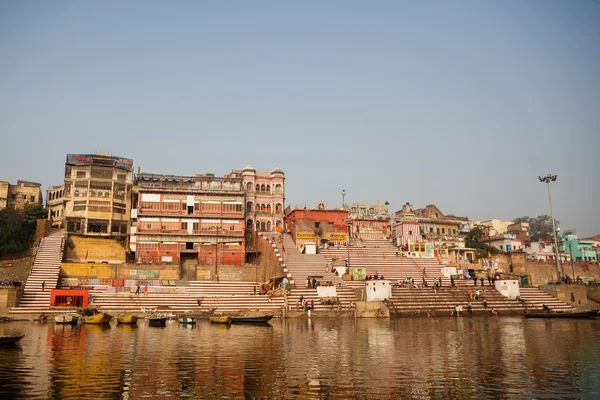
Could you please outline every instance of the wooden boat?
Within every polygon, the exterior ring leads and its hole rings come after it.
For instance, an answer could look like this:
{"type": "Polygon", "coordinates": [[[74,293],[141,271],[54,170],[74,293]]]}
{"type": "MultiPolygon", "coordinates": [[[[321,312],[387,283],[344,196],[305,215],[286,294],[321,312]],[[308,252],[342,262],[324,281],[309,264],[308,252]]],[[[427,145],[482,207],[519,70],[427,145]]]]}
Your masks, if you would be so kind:
{"type": "Polygon", "coordinates": [[[4,335],[0,335],[0,345],[8,345],[17,343],[20,340],[25,336],[23,335],[16,335],[12,336],[4,335]]]}
{"type": "Polygon", "coordinates": [[[196,324],[196,319],[191,317],[181,317],[177,320],[181,323],[184,324],[196,324]]]}
{"type": "Polygon", "coordinates": [[[138,317],[133,315],[125,315],[127,316],[122,316],[117,318],[118,325],[119,324],[136,324],[138,319],[138,317]]]}
{"type": "Polygon", "coordinates": [[[266,316],[232,316],[231,319],[233,323],[266,323],[274,317],[272,315],[268,315],[266,316]]]}
{"type": "Polygon", "coordinates": [[[209,318],[211,323],[220,324],[228,324],[231,322],[231,318],[228,316],[214,316],[209,318]]]}
{"type": "Polygon", "coordinates": [[[108,324],[112,318],[112,316],[108,314],[104,313],[99,313],[90,316],[84,317],[83,322],[86,324],[108,324]]]}
{"type": "Polygon", "coordinates": [[[149,321],[149,326],[160,327],[166,327],[166,322],[167,318],[165,317],[152,317],[148,319],[149,321]]]}
{"type": "Polygon", "coordinates": [[[55,323],[58,324],[70,324],[74,325],[78,323],[80,320],[80,316],[77,314],[62,314],[60,315],[56,315],[55,318],[55,323]]]}
{"type": "Polygon", "coordinates": [[[592,311],[577,312],[546,312],[528,313],[524,314],[524,318],[593,318],[598,315],[596,310],[592,311]]]}

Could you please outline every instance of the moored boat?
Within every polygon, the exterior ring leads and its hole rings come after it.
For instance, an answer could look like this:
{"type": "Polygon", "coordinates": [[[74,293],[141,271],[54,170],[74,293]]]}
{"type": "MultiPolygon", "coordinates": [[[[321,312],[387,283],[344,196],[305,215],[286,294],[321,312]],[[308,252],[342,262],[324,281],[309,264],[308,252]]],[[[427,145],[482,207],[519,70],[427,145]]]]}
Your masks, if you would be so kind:
{"type": "Polygon", "coordinates": [[[166,327],[166,322],[167,318],[163,317],[150,317],[152,318],[148,318],[149,322],[149,326],[162,327],[166,327]]]}
{"type": "Polygon", "coordinates": [[[21,335],[0,335],[0,345],[7,345],[16,343],[20,340],[26,335],[23,334],[21,335]]]}
{"type": "Polygon", "coordinates": [[[87,324],[108,324],[112,318],[112,316],[108,314],[104,313],[99,313],[90,316],[84,317],[83,322],[87,324]]]}
{"type": "Polygon", "coordinates": [[[70,324],[74,325],[78,323],[80,320],[80,316],[77,314],[62,314],[60,315],[56,315],[55,318],[55,323],[58,324],[70,324]]]}
{"type": "Polygon", "coordinates": [[[127,315],[119,317],[117,319],[118,324],[135,324],[137,323],[138,317],[133,315],[127,315]]]}
{"type": "Polygon", "coordinates": [[[214,316],[209,318],[211,323],[220,324],[228,324],[231,322],[231,318],[228,316],[214,316]]]}
{"type": "Polygon", "coordinates": [[[231,319],[233,323],[266,323],[274,317],[271,315],[267,315],[265,316],[232,316],[231,319]]]}
{"type": "Polygon", "coordinates": [[[588,311],[580,312],[574,311],[576,312],[550,312],[528,313],[524,314],[524,318],[593,318],[598,315],[596,311],[588,311]]]}
{"type": "Polygon", "coordinates": [[[196,323],[196,319],[191,317],[181,317],[177,320],[181,323],[184,324],[194,324],[196,323]]]}

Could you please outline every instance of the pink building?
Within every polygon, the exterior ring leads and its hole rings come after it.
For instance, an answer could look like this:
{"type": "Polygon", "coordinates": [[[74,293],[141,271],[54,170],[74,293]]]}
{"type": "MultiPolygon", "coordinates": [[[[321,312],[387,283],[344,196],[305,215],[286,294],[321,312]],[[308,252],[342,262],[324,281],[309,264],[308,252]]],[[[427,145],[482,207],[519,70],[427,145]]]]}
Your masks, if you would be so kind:
{"type": "Polygon", "coordinates": [[[256,230],[263,232],[273,232],[283,230],[284,208],[284,203],[285,199],[284,194],[284,173],[281,169],[277,167],[270,172],[258,172],[249,164],[242,170],[234,170],[225,177],[241,177],[243,180],[243,185],[245,193],[245,207],[246,233],[256,230]]]}

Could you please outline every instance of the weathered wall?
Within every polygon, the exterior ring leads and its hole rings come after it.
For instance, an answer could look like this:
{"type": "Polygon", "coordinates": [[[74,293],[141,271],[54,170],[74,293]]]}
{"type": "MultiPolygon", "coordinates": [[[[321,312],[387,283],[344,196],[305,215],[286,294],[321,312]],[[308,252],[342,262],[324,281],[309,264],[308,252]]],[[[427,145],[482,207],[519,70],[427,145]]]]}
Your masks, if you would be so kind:
{"type": "Polygon", "coordinates": [[[127,264],[109,264],[87,263],[61,263],[60,276],[65,278],[80,277],[108,279],[128,279],[135,280],[139,279],[180,280],[180,267],[177,265],[127,264]]]}
{"type": "Polygon", "coordinates": [[[552,285],[540,286],[541,289],[562,301],[575,307],[584,307],[588,305],[588,302],[586,286],[582,285],[552,285]]]}
{"type": "Polygon", "coordinates": [[[126,257],[126,250],[117,240],[109,238],[103,238],[83,237],[71,235],[69,237],[70,241],[74,244],[73,248],[66,246],[66,260],[77,262],[80,261],[113,262],[124,262],[126,257]]]}
{"type": "Polygon", "coordinates": [[[0,315],[8,314],[10,308],[17,306],[22,296],[23,292],[23,288],[11,287],[0,287],[0,315]]]}
{"type": "Polygon", "coordinates": [[[390,314],[389,310],[382,302],[376,301],[374,302],[356,302],[355,309],[355,318],[373,318],[377,317],[382,318],[389,318],[390,314]]]}
{"type": "Polygon", "coordinates": [[[592,300],[597,303],[600,303],[600,286],[586,286],[586,294],[588,299],[592,300]]]}
{"type": "Polygon", "coordinates": [[[51,221],[46,219],[38,219],[36,222],[36,227],[34,235],[34,246],[37,246],[37,243],[43,238],[47,236],[50,230],[51,226],[51,221]]]}
{"type": "MultiPolygon", "coordinates": [[[[530,276],[531,281],[530,284],[537,285],[544,285],[550,282],[555,282],[557,278],[556,267],[556,262],[527,261],[524,254],[519,253],[515,253],[507,257],[508,262],[512,262],[514,273],[530,276]]],[[[600,264],[588,262],[586,267],[585,263],[574,263],[574,269],[570,263],[561,263],[563,273],[572,277],[574,271],[574,277],[578,276],[582,278],[586,277],[592,280],[596,279],[600,280],[600,264]]],[[[508,272],[510,268],[507,266],[502,268],[508,272]]],[[[504,258],[502,256],[498,258],[504,258]]]]}

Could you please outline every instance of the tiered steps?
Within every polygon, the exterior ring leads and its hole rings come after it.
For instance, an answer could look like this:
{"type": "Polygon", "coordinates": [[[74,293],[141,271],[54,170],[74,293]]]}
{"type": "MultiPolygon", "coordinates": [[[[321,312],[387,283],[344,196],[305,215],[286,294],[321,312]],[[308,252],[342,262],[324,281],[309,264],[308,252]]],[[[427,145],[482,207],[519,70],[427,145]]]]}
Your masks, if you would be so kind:
{"type": "MultiPolygon", "coordinates": [[[[392,281],[403,280],[407,278],[413,278],[416,284],[421,284],[423,279],[423,272],[425,272],[425,278],[429,285],[432,287],[434,278],[441,278],[445,285],[450,285],[450,280],[442,276],[441,271],[442,265],[434,258],[417,258],[401,257],[398,249],[388,240],[383,239],[379,240],[364,240],[361,247],[350,247],[350,266],[355,267],[366,268],[367,275],[384,275],[385,278],[392,281]]],[[[332,247],[321,250],[321,255],[324,255],[329,262],[334,258],[348,259],[348,248],[344,246],[342,247],[332,247]]]]}
{"type": "Polygon", "coordinates": [[[551,295],[543,291],[537,287],[520,287],[520,296],[523,301],[524,299],[524,306],[528,308],[529,311],[534,311],[542,310],[544,304],[548,306],[553,311],[569,311],[574,310],[572,306],[559,300],[551,295]]]}
{"type": "MultiPolygon", "coordinates": [[[[435,290],[430,288],[420,289],[392,288],[392,298],[386,302],[391,314],[394,315],[425,315],[433,312],[438,316],[448,316],[454,310],[456,305],[462,305],[464,315],[468,315],[466,308],[469,300],[469,292],[474,290],[473,288],[464,287],[444,288],[435,290]]],[[[487,305],[487,309],[483,305],[483,299],[481,295],[478,301],[471,301],[473,311],[473,315],[489,313],[492,308],[500,314],[522,314],[526,308],[517,300],[512,300],[505,297],[495,290],[488,287],[484,289],[486,295],[487,305]]]]}
{"type": "Polygon", "coordinates": [[[11,308],[10,314],[28,313],[32,314],[44,312],[48,313],[50,304],[50,293],[51,289],[56,288],[59,277],[60,267],[63,255],[64,246],[63,231],[56,230],[46,237],[41,240],[31,272],[25,284],[23,296],[18,307],[11,308]],[[45,287],[42,291],[42,283],[45,282],[45,287]]]}
{"type": "MultiPolygon", "coordinates": [[[[303,300],[309,301],[314,300],[314,310],[320,310],[343,309],[341,310],[353,309],[357,299],[354,290],[350,287],[337,287],[336,290],[338,299],[340,303],[339,305],[329,305],[321,304],[319,297],[317,295],[317,289],[299,288],[294,289],[288,297],[288,305],[290,310],[296,310],[296,305],[299,301],[301,296],[303,296],[303,300]]],[[[299,311],[302,310],[300,307],[299,311]]]]}
{"type": "Polygon", "coordinates": [[[296,288],[300,288],[305,287],[305,281],[308,276],[317,276],[323,278],[316,278],[320,281],[325,282],[330,281],[336,284],[341,281],[340,277],[336,276],[328,267],[329,262],[323,254],[309,255],[300,253],[290,236],[287,233],[284,237],[285,252],[283,253],[286,266],[295,281],[296,288]]]}

